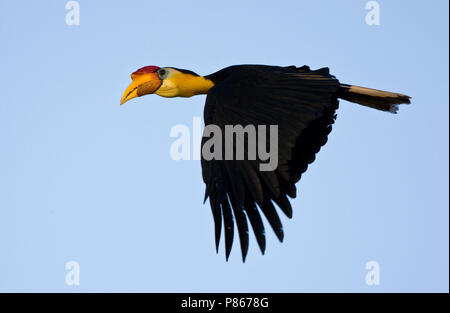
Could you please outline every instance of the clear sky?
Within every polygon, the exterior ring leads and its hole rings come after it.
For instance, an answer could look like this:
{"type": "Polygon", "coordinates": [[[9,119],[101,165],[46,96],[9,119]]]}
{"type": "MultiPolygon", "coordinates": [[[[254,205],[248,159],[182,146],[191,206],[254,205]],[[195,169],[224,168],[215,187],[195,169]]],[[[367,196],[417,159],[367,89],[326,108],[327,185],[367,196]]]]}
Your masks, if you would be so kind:
{"type": "Polygon", "coordinates": [[[448,291],[449,275],[449,82],[448,1],[380,1],[380,25],[366,25],[366,1],[122,1],[80,1],[80,25],[66,25],[66,1],[0,1],[0,6],[0,145],[0,291],[47,291],[70,292],[118,291],[133,292],[315,292],[448,291]],[[286,240],[280,244],[266,222],[268,242],[265,256],[261,255],[252,233],[247,262],[243,265],[237,240],[229,261],[225,263],[223,241],[218,256],[215,252],[212,215],[208,204],[203,205],[204,186],[199,161],[172,161],[168,150],[175,139],[169,136],[172,127],[182,123],[192,128],[193,117],[202,116],[205,97],[167,99],[149,95],[119,106],[120,97],[130,81],[130,73],[145,65],[174,66],[207,75],[229,65],[245,63],[329,67],[339,81],[412,95],[412,105],[402,106],[397,116],[341,101],[337,122],[326,146],[298,184],[298,198],[293,201],[294,219],[282,218],[286,240]],[[80,285],[67,285],[65,264],[74,260],[80,265],[80,285]],[[366,262],[379,263],[380,285],[366,285],[366,262]]]}

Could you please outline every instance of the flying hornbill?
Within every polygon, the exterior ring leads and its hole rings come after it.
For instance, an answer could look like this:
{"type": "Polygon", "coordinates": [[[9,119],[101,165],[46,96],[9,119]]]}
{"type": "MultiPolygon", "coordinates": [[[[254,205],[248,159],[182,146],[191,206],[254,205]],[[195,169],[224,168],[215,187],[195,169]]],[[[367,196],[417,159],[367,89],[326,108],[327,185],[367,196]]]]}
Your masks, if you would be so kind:
{"type": "MultiPolygon", "coordinates": [[[[205,200],[209,197],[211,209],[215,224],[215,239],[217,252],[223,223],[225,242],[225,253],[227,261],[231,250],[234,233],[234,220],[238,230],[243,261],[245,262],[249,244],[247,219],[250,223],[263,255],[265,250],[265,232],[260,212],[264,214],[279,240],[283,240],[283,229],[274,202],[288,218],[292,218],[292,208],[288,198],[296,198],[296,184],[307,169],[308,165],[315,160],[315,155],[326,142],[336,117],[335,113],[338,108],[339,98],[383,111],[397,113],[398,104],[410,103],[410,96],[340,83],[334,76],[330,75],[328,67],[312,71],[308,66],[297,67],[293,66],[284,67],[260,65],[239,65],[228,67],[210,75],[200,76],[192,71],[170,67],[146,66],[131,74],[132,82],[123,95],[121,104],[133,98],[153,93],[165,97],[189,97],[201,94],[207,94],[204,112],[205,126],[216,125],[222,129],[227,125],[278,125],[278,166],[273,171],[261,171],[258,166],[263,160],[246,158],[242,160],[213,159],[207,160],[202,156],[201,162],[203,178],[206,185],[205,200]]],[[[202,147],[206,138],[204,133],[202,147]]]]}

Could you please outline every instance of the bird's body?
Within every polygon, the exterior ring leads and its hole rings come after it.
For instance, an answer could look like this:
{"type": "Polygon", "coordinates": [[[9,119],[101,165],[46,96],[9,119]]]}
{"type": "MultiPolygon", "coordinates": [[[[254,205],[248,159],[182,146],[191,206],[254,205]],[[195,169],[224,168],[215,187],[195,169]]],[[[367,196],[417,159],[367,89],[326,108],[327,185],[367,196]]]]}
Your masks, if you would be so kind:
{"type": "MultiPolygon", "coordinates": [[[[202,77],[190,71],[173,68],[145,67],[132,74],[133,82],[124,93],[121,103],[138,96],[153,93],[166,97],[188,97],[199,94],[207,94],[204,112],[205,130],[211,125],[225,134],[228,126],[277,126],[277,163],[275,168],[262,171],[261,167],[266,161],[258,155],[255,159],[250,157],[250,146],[245,146],[244,158],[226,158],[226,150],[230,148],[224,140],[213,148],[216,158],[206,158],[202,149],[202,166],[203,178],[206,185],[205,199],[209,199],[215,223],[216,248],[218,248],[222,228],[224,229],[226,258],[228,259],[232,246],[235,222],[239,235],[242,253],[244,261],[248,250],[248,220],[251,225],[261,251],[265,252],[265,232],[260,211],[265,215],[276,235],[282,242],[284,234],[274,203],[290,218],[293,211],[288,198],[296,198],[296,184],[306,170],[308,165],[314,161],[316,154],[326,142],[335,118],[340,98],[380,110],[396,113],[398,103],[409,103],[409,97],[401,94],[342,84],[324,68],[314,71],[305,66],[299,68],[294,66],[284,67],[260,65],[240,65],[228,67],[213,74],[202,77]]],[[[264,144],[259,138],[273,138],[266,134],[258,133],[254,148],[259,152],[264,144]]],[[[202,146],[206,148],[209,134],[204,133],[202,146]]],[[[251,132],[247,132],[245,138],[249,144],[251,132]]],[[[230,149],[238,149],[237,142],[230,149]]]]}

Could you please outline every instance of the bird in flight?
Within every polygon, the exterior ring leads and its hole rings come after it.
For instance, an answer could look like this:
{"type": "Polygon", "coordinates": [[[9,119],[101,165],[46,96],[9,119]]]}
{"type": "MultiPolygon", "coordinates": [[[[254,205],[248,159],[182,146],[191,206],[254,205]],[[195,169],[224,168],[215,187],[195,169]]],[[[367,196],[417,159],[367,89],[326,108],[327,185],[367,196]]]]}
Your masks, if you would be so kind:
{"type": "MultiPolygon", "coordinates": [[[[264,214],[277,237],[281,242],[285,236],[276,206],[289,218],[293,216],[289,198],[296,198],[296,184],[322,146],[326,143],[336,117],[339,101],[341,99],[386,112],[397,113],[399,103],[410,103],[410,97],[402,94],[345,84],[341,84],[334,76],[330,75],[328,67],[312,71],[308,66],[297,66],[237,65],[228,67],[206,76],[201,76],[191,71],[172,67],[145,66],[131,74],[132,82],[123,94],[120,105],[133,98],[151,94],[156,94],[163,97],[189,97],[203,94],[207,95],[204,110],[205,130],[209,125],[225,132],[228,125],[277,125],[277,166],[269,170],[261,170],[263,159],[259,157],[254,159],[247,156],[242,159],[206,158],[202,149],[201,162],[203,179],[206,186],[205,201],[209,198],[215,227],[216,252],[218,251],[222,228],[224,229],[226,261],[228,260],[233,242],[235,224],[238,231],[243,262],[248,252],[249,240],[249,221],[261,251],[264,255],[266,246],[265,231],[260,212],[264,214]]],[[[255,146],[258,150],[268,142],[257,141],[255,146]]],[[[217,151],[226,150],[226,144],[222,141],[222,147],[214,147],[217,151]]],[[[202,148],[206,145],[207,134],[203,133],[202,148]]]]}

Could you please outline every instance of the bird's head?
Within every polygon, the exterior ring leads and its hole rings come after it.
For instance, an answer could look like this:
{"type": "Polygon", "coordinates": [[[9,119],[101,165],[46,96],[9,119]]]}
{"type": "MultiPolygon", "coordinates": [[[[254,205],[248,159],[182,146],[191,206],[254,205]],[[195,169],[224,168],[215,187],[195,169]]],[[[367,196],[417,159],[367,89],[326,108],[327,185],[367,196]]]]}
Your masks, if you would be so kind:
{"type": "Polygon", "coordinates": [[[153,93],[165,97],[190,97],[199,94],[206,94],[210,88],[214,86],[213,82],[191,71],[168,67],[161,68],[157,66],[146,66],[134,72],[131,75],[132,82],[125,91],[121,99],[121,105],[133,98],[153,93]]]}

